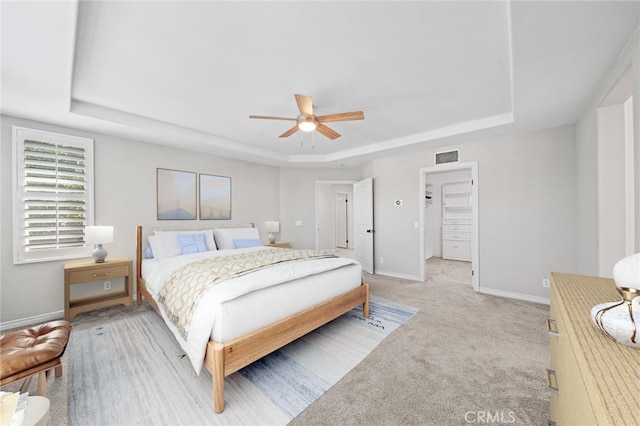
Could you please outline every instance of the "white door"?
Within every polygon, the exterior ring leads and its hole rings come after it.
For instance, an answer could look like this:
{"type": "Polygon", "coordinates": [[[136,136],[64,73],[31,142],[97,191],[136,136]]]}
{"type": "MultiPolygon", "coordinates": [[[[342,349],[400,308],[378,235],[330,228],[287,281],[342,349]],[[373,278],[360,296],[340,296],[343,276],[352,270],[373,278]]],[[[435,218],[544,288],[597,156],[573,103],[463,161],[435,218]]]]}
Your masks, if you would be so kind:
{"type": "Polygon", "coordinates": [[[348,248],[348,194],[343,192],[336,192],[334,197],[335,213],[336,246],[339,248],[348,248]]]}
{"type": "Polygon", "coordinates": [[[373,244],[374,229],[373,226],[373,178],[368,178],[361,181],[354,183],[354,228],[355,232],[354,239],[354,256],[361,264],[364,271],[373,274],[374,269],[373,244]]]}

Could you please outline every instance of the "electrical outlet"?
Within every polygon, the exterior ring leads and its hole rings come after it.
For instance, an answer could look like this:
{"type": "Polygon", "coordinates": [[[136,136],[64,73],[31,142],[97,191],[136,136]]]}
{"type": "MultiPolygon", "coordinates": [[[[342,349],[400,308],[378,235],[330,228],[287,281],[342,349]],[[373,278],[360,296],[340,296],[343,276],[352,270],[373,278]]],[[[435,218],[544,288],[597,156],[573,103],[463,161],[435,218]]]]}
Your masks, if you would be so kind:
{"type": "Polygon", "coordinates": [[[550,287],[550,283],[549,279],[543,279],[542,281],[542,285],[544,288],[548,288],[550,287]]]}
{"type": "Polygon", "coordinates": [[[384,263],[384,258],[382,257],[379,258],[379,263],[382,264],[384,263]]]}
{"type": "Polygon", "coordinates": [[[104,284],[104,291],[108,291],[111,290],[111,282],[109,281],[105,281],[104,284]]]}

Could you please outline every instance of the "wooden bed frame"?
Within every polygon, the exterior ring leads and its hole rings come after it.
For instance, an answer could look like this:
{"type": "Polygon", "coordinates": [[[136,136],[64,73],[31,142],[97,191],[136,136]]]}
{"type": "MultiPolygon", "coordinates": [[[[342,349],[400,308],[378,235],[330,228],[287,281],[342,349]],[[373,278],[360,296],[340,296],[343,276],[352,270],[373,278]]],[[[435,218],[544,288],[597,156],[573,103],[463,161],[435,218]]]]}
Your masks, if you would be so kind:
{"type": "MultiPolygon", "coordinates": [[[[265,327],[226,343],[221,343],[210,340],[207,347],[204,364],[213,377],[213,400],[215,413],[221,413],[224,409],[224,378],[244,367],[327,323],[361,304],[363,305],[363,317],[369,317],[369,285],[364,283],[359,287],[265,327]]],[[[156,312],[160,313],[158,306],[146,288],[146,283],[142,277],[141,269],[143,257],[143,239],[142,226],[137,226],[136,235],[136,271],[137,303],[141,305],[143,296],[156,312]]]]}

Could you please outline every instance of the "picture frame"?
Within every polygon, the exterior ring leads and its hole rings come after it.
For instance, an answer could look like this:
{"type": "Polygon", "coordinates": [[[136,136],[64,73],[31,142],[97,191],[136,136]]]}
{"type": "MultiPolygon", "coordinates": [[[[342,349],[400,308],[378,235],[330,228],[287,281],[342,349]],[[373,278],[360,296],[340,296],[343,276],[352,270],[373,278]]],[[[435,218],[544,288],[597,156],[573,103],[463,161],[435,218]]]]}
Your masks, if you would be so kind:
{"type": "Polygon", "coordinates": [[[231,220],[231,177],[203,174],[199,174],[199,202],[200,220],[231,220]]]}
{"type": "Polygon", "coordinates": [[[160,168],[157,168],[157,220],[195,220],[197,217],[197,184],[196,173],[192,172],[160,168]]]}

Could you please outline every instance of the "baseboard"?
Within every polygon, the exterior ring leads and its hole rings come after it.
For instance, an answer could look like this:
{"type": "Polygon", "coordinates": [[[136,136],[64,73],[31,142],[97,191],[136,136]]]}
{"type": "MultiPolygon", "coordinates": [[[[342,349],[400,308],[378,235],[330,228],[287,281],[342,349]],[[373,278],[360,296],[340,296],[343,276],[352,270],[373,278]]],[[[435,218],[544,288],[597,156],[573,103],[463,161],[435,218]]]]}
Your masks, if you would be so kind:
{"type": "MultiPolygon", "coordinates": [[[[0,324],[0,332],[6,330],[14,329],[19,328],[25,328],[34,325],[45,323],[49,321],[63,319],[64,317],[64,310],[53,312],[46,314],[38,315],[34,316],[5,322],[0,324]]],[[[134,292],[133,299],[133,304],[137,303],[137,296],[134,292]]]]}
{"type": "Polygon", "coordinates": [[[480,287],[478,290],[479,293],[487,294],[502,297],[521,300],[527,301],[535,303],[550,305],[550,299],[541,297],[535,296],[512,292],[480,287]]]}
{"type": "Polygon", "coordinates": [[[64,318],[64,310],[19,319],[5,322],[0,324],[0,329],[1,331],[19,328],[26,328],[30,326],[45,323],[54,320],[59,320],[64,318]]]}
{"type": "Polygon", "coordinates": [[[421,281],[419,276],[415,276],[411,275],[398,273],[387,271],[379,270],[375,270],[373,274],[387,276],[397,278],[410,280],[417,281],[421,281]]]}

